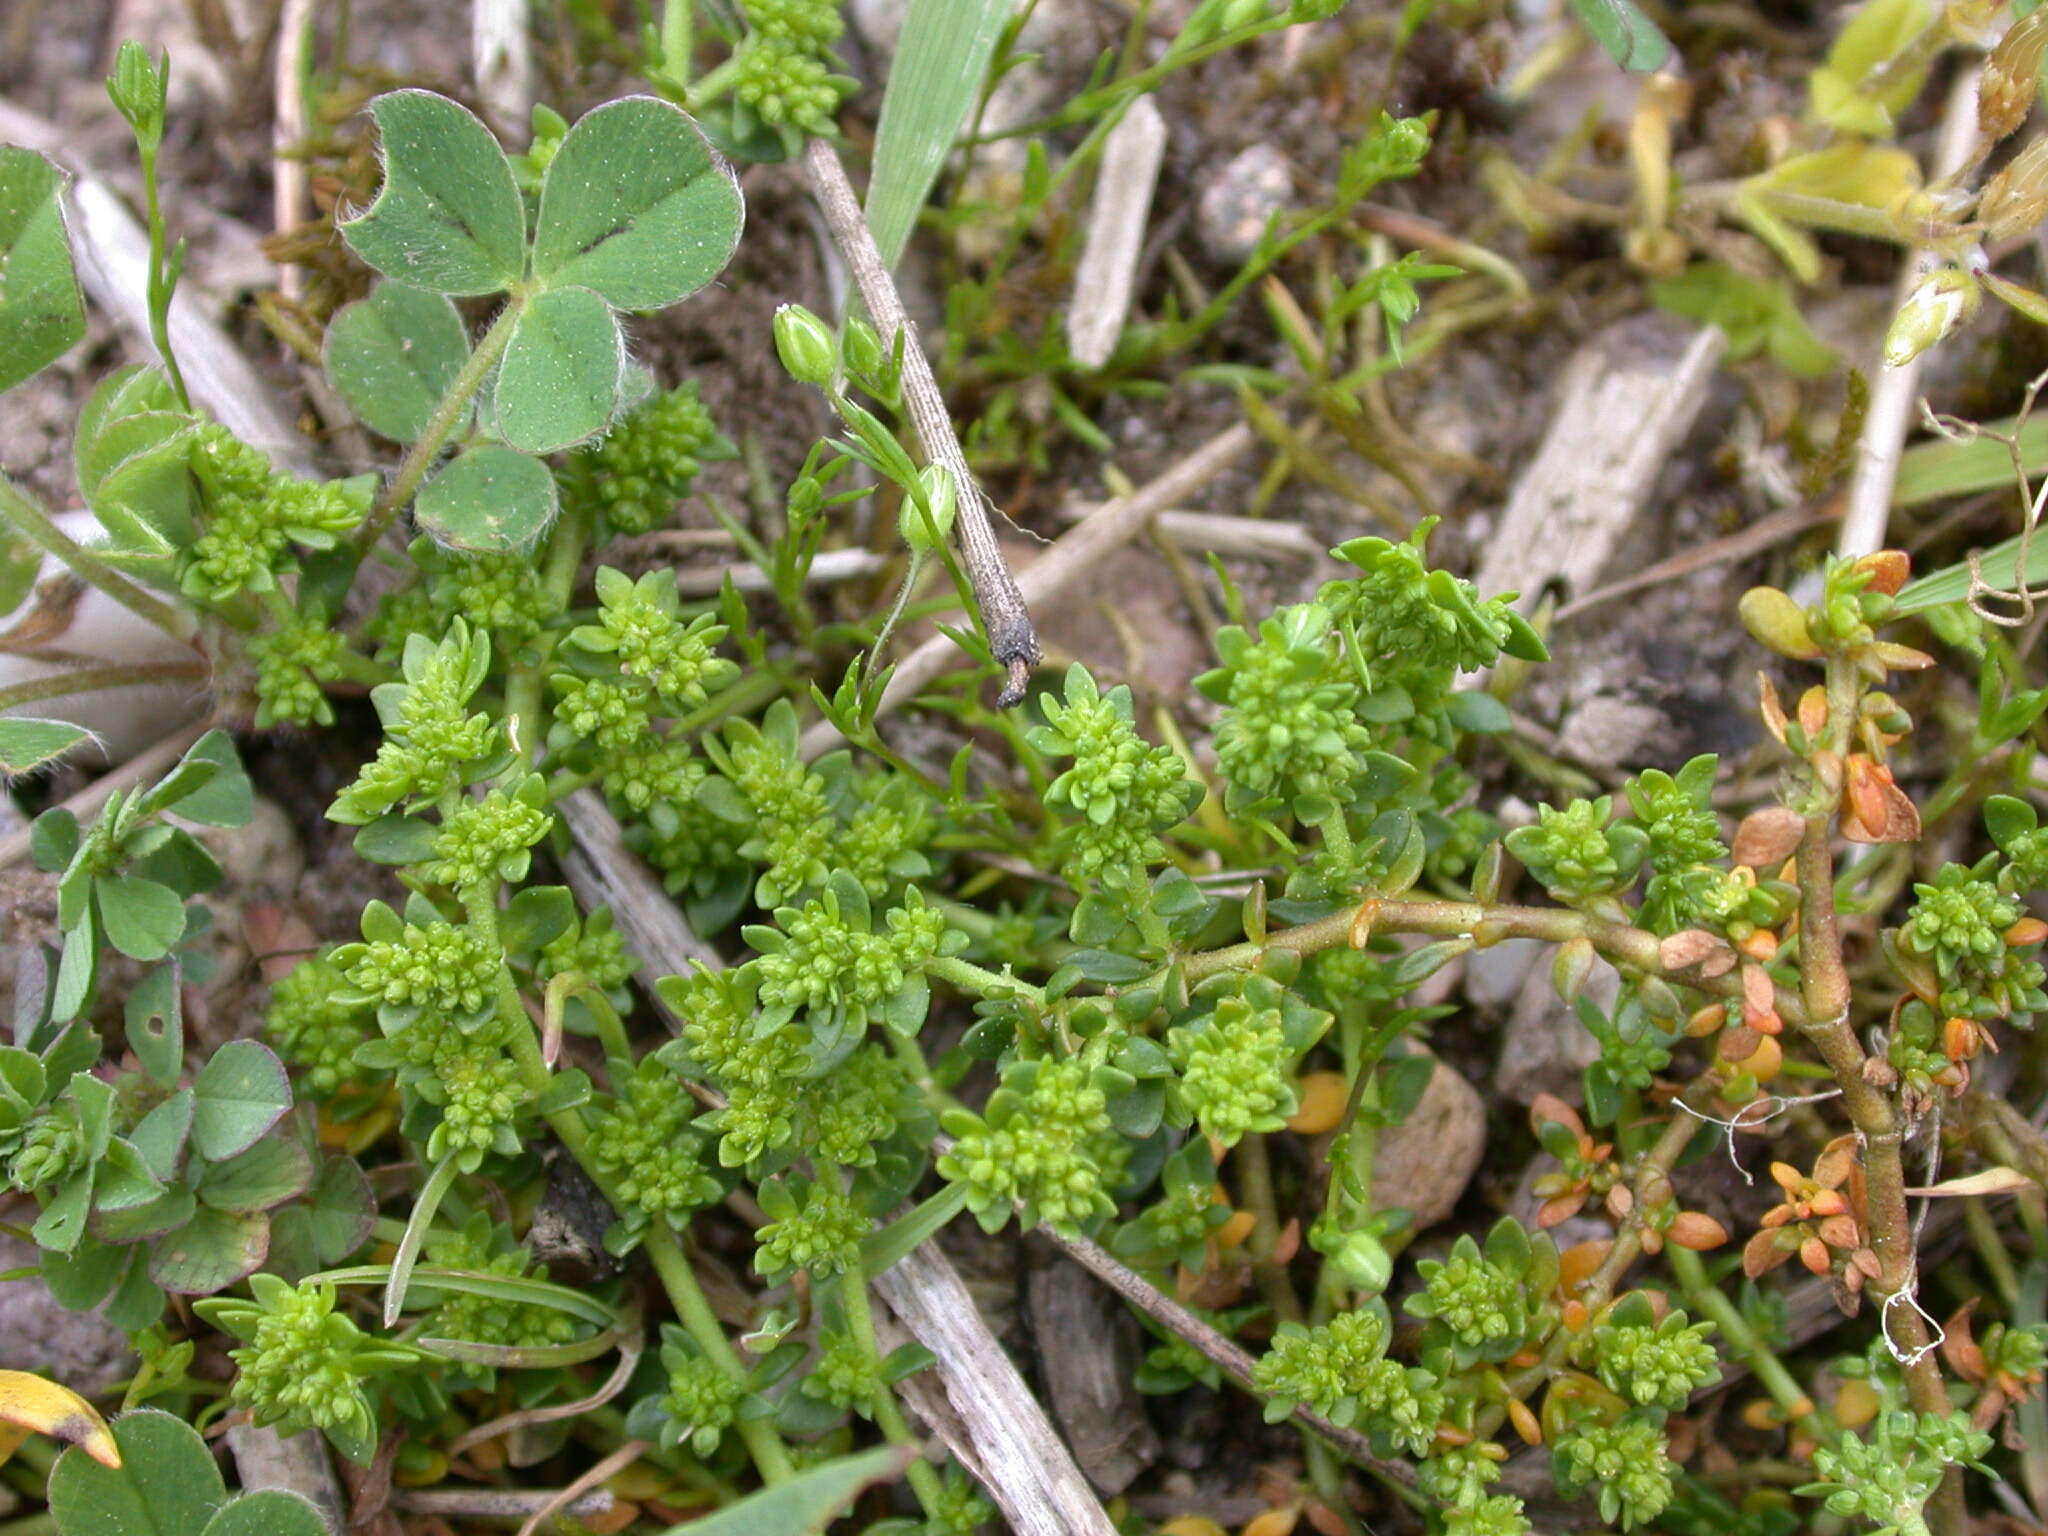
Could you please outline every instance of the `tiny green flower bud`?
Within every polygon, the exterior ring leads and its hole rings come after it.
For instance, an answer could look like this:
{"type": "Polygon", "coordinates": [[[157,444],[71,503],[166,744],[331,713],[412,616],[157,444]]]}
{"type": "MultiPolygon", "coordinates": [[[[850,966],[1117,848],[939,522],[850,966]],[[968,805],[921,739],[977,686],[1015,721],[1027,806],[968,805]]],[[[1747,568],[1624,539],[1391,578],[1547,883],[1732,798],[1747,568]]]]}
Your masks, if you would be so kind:
{"type": "Polygon", "coordinates": [[[1894,368],[1904,366],[1930,347],[1944,339],[1973,316],[1981,300],[1981,289],[1974,275],[1957,268],[1943,268],[1925,276],[1899,310],[1885,339],[1884,365],[1894,368]]]}
{"type": "Polygon", "coordinates": [[[838,369],[838,354],[831,332],[817,315],[800,305],[783,305],[776,310],[773,321],[774,340],[782,366],[794,379],[821,388],[830,388],[838,369]]]}
{"type": "Polygon", "coordinates": [[[850,369],[864,379],[881,381],[889,370],[891,359],[884,349],[879,336],[872,324],[858,315],[849,316],[844,329],[843,350],[850,369]]]}
{"type": "Polygon", "coordinates": [[[108,82],[109,96],[118,111],[135,132],[138,142],[146,149],[154,149],[161,140],[164,125],[168,72],[168,53],[162,56],[161,64],[151,59],[147,51],[136,41],[123,41],[118,51],[115,70],[108,82]]]}
{"type": "Polygon", "coordinates": [[[915,499],[905,496],[899,512],[899,532],[906,544],[918,553],[930,553],[949,536],[956,514],[956,491],[951,473],[943,465],[927,464],[919,474],[928,516],[915,499]]]}
{"type": "Polygon", "coordinates": [[[2029,232],[2048,215],[2048,137],[2038,138],[2028,145],[1987,182],[1979,203],[1978,217],[1984,225],[1986,243],[1998,243],[2029,232]]]}
{"type": "Polygon", "coordinates": [[[1267,0],[1229,0],[1221,15],[1221,30],[1227,32],[1262,19],[1267,12],[1267,0]]]}

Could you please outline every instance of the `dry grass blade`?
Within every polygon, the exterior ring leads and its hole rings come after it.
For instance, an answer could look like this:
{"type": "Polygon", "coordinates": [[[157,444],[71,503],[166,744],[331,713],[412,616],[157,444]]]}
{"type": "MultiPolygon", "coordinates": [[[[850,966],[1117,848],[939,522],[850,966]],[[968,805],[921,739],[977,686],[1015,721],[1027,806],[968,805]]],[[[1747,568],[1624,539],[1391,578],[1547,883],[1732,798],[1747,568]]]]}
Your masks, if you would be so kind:
{"type": "Polygon", "coordinates": [[[1014,7],[1007,0],[909,0],[882,104],[866,206],[867,217],[885,266],[894,268],[945,160],[974,105],[992,53],[1014,7]]]}

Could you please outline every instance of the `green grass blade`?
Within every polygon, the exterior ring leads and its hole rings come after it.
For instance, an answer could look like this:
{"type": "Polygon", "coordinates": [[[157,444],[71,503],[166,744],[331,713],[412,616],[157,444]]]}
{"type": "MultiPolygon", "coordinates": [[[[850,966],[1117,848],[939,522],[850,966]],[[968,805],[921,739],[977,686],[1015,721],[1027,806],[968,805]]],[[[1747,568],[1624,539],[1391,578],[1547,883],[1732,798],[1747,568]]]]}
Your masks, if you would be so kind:
{"type": "Polygon", "coordinates": [[[978,97],[992,52],[1012,11],[1012,0],[910,0],[884,95],[865,211],[884,263],[894,268],[943,164],[978,97]]]}
{"type": "MultiPolygon", "coordinates": [[[[1968,594],[1971,574],[1967,562],[1938,570],[1905,586],[1894,601],[1897,611],[1911,613],[1963,600],[1968,594]]],[[[1984,583],[1996,592],[2010,593],[2019,590],[2022,578],[2018,569],[2023,539],[2018,535],[1981,552],[1978,564],[1984,583]]],[[[2024,586],[2037,592],[2048,580],[2048,528],[2035,533],[2028,548],[2024,586]]]]}
{"type": "MultiPolygon", "coordinates": [[[[1912,446],[1902,456],[1893,496],[1893,507],[1910,508],[1954,496],[1972,494],[2014,485],[2013,456],[2007,443],[1980,436],[1965,440],[1934,439],[1912,446]]],[[[1982,424],[1984,430],[2009,437],[2017,433],[2021,459],[2031,476],[2048,467],[2048,417],[2039,417],[2020,425],[2015,417],[1982,424]]]]}

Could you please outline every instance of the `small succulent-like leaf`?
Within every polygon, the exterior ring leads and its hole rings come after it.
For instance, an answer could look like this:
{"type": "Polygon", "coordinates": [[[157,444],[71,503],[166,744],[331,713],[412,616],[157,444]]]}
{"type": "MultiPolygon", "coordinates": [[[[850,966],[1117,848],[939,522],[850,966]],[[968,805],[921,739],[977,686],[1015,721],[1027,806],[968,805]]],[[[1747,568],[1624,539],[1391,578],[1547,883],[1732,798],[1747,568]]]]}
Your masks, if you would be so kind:
{"type": "Polygon", "coordinates": [[[461,317],[448,297],[400,282],[388,281],[377,284],[366,298],[348,304],[330,321],[322,348],[328,378],[363,423],[387,438],[409,443],[420,437],[470,354],[469,338],[461,317]]]}
{"type": "Polygon", "coordinates": [[[198,1431],[170,1413],[140,1408],[115,1419],[110,1430],[120,1455],[119,1467],[105,1466],[77,1446],[64,1452],[50,1473],[49,1506],[65,1536],[112,1533],[122,1536],[202,1536],[207,1522],[225,1498],[222,1476],[198,1431]]]}
{"type": "Polygon", "coordinates": [[[494,389],[497,429],[509,447],[536,454],[555,452],[595,437],[609,424],[618,406],[625,355],[623,333],[604,299],[587,287],[558,287],[537,295],[525,305],[516,321],[494,389]]]}
{"type": "Polygon", "coordinates": [[[107,1424],[91,1403],[70,1389],[36,1374],[17,1370],[0,1370],[0,1460],[4,1460],[28,1433],[41,1433],[69,1443],[105,1467],[119,1469],[122,1456],[107,1424]]]}
{"type": "Polygon", "coordinates": [[[468,449],[440,471],[420,490],[415,509],[419,524],[439,543],[477,553],[515,553],[530,549],[552,523],[559,505],[555,480],[540,460],[502,445],[487,443],[468,449]]]}
{"type": "Polygon", "coordinates": [[[250,1147],[280,1119],[293,1102],[284,1066],[268,1047],[249,1039],[228,1042],[213,1054],[194,1082],[195,1102],[192,1139],[197,1152],[211,1163],[226,1160],[250,1147]]]}
{"type": "Polygon", "coordinates": [[[384,275],[443,295],[470,296],[499,292],[519,280],[523,273],[525,217],[513,170],[492,134],[474,114],[447,98],[422,90],[402,90],[379,97],[369,109],[378,126],[385,181],[368,210],[339,224],[341,234],[358,256],[384,275]]]}
{"type": "Polygon", "coordinates": [[[576,285],[594,290],[615,308],[645,312],[672,304],[703,287],[724,268],[736,248],[745,213],[735,177],[689,117],[679,109],[652,96],[632,96],[594,108],[570,129],[549,165],[539,202],[534,243],[534,274],[550,287],[576,285]]]}
{"type": "Polygon", "coordinates": [[[0,283],[0,392],[12,388],[53,361],[84,337],[85,314],[65,232],[61,198],[65,175],[44,156],[26,148],[0,145],[0,271],[5,280],[0,283]]]}
{"type": "Polygon", "coordinates": [[[92,733],[67,721],[22,717],[0,718],[0,777],[28,773],[53,761],[92,733]]]}

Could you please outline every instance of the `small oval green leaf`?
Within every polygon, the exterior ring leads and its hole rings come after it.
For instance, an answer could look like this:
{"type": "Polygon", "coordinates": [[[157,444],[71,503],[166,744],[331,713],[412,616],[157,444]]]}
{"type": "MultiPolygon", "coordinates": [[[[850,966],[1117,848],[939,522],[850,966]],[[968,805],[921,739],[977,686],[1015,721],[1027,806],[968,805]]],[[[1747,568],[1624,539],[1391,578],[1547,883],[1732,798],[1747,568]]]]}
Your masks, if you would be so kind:
{"type": "Polygon", "coordinates": [[[389,280],[374,287],[368,297],[345,306],[329,323],[322,351],[329,380],[363,423],[383,436],[409,443],[420,437],[470,354],[468,333],[453,303],[446,296],[389,280]]]}
{"type": "Polygon", "coordinates": [[[65,176],[44,156],[26,148],[0,145],[0,271],[5,280],[0,283],[0,392],[12,388],[53,361],[84,337],[85,313],[65,232],[61,196],[65,176]]]}
{"type": "Polygon", "coordinates": [[[385,182],[366,212],[340,223],[340,232],[357,255],[383,275],[444,295],[469,296],[499,292],[519,280],[523,269],[525,224],[523,207],[511,167],[494,137],[477,117],[450,99],[422,90],[402,90],[379,97],[369,107],[379,131],[385,182]]]}
{"type": "Polygon", "coordinates": [[[499,433],[509,447],[536,454],[556,452],[593,438],[607,427],[618,407],[625,357],[623,336],[607,302],[588,287],[559,287],[539,294],[526,304],[516,322],[496,383],[494,397],[499,433]]]}
{"type": "Polygon", "coordinates": [[[499,444],[483,444],[463,452],[422,488],[414,512],[421,527],[441,544],[480,553],[509,553],[530,549],[553,521],[558,505],[555,479],[538,459],[499,444]]]}
{"type": "Polygon", "coordinates": [[[652,96],[633,96],[597,107],[573,125],[547,169],[539,204],[534,245],[534,273],[550,287],[578,285],[593,289],[615,308],[641,312],[673,304],[704,286],[727,264],[736,248],[745,213],[735,176],[687,114],[652,96]]]}

